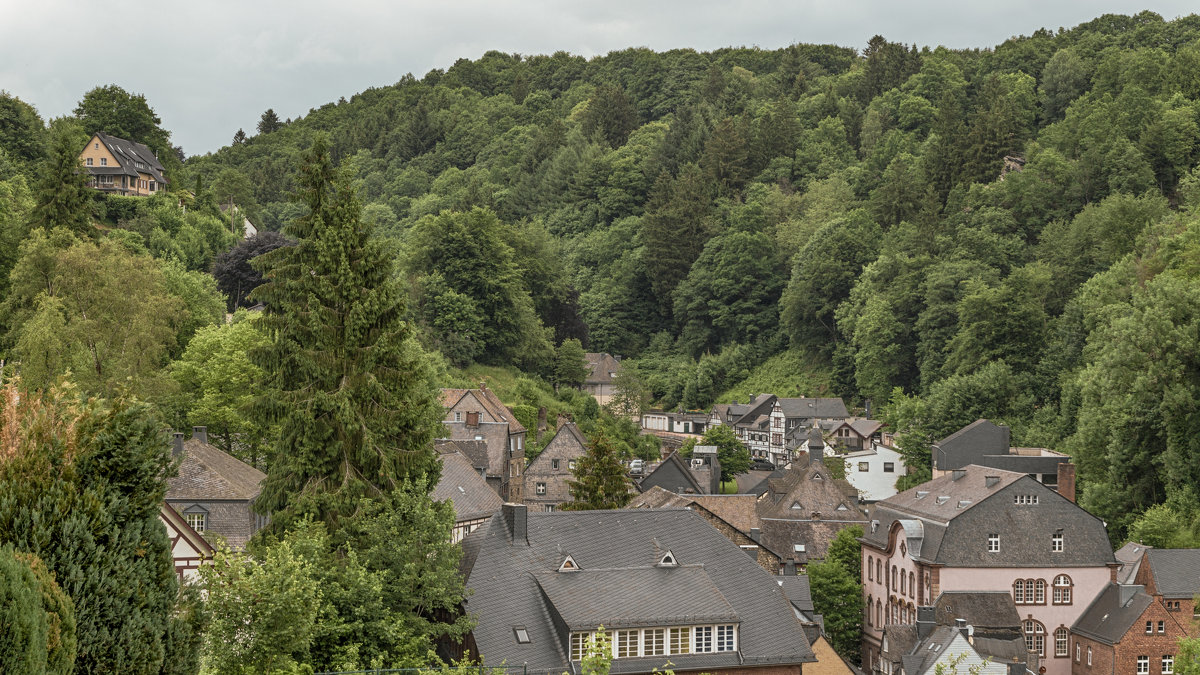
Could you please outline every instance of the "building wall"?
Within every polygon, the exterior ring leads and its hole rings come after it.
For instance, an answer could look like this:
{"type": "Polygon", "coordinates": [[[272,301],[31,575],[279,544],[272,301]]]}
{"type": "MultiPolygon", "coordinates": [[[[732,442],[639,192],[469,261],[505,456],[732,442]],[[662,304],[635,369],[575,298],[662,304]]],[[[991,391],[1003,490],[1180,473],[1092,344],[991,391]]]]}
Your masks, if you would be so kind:
{"type": "Polygon", "coordinates": [[[93,162],[93,167],[100,167],[102,164],[102,159],[106,161],[106,167],[119,167],[120,165],[115,156],[107,149],[106,145],[94,135],[79,156],[82,162],[86,165],[86,160],[90,158],[93,162]]]}
{"type": "Polygon", "coordinates": [[[178,501],[172,500],[167,503],[182,516],[188,508],[198,505],[207,510],[207,520],[205,531],[200,534],[210,541],[214,540],[212,535],[220,535],[233,549],[241,549],[257,530],[258,516],[252,511],[250,503],[246,501],[178,501]]]}
{"type": "Polygon", "coordinates": [[[729,540],[746,550],[748,555],[753,551],[756,563],[770,574],[779,574],[782,562],[779,557],[753,540],[747,535],[707,510],[697,504],[690,507],[706,520],[716,529],[729,540]]]}
{"type": "Polygon", "coordinates": [[[1186,623],[1181,625],[1178,612],[1169,612],[1160,602],[1153,602],[1133,624],[1129,632],[1114,646],[1109,646],[1082,636],[1072,636],[1081,644],[1081,658],[1078,664],[1074,662],[1074,644],[1071,652],[1072,672],[1081,675],[1097,675],[1101,673],[1136,673],[1138,656],[1149,656],[1150,675],[1159,675],[1162,671],[1162,657],[1166,655],[1177,656],[1179,638],[1187,636],[1186,623]],[[1086,650],[1089,645],[1093,647],[1093,663],[1090,669],[1086,662],[1086,650]],[[1145,633],[1145,623],[1149,619],[1155,632],[1149,634],[1145,633]],[[1159,620],[1164,622],[1165,632],[1159,634],[1157,627],[1159,620]]]}
{"type": "Polygon", "coordinates": [[[568,482],[574,478],[570,465],[585,455],[586,449],[578,443],[573,434],[561,429],[541,452],[525,469],[525,503],[534,510],[545,511],[547,506],[556,507],[571,500],[568,482]],[[537,493],[537,483],[545,483],[546,489],[544,496],[537,493]],[[553,468],[553,460],[558,460],[558,469],[553,468]]]}
{"type": "MultiPolygon", "coordinates": [[[[1112,647],[1083,636],[1073,636],[1070,660],[1070,672],[1074,675],[1108,675],[1126,672],[1114,670],[1114,651],[1112,647]],[[1076,645],[1078,645],[1080,654],[1077,662],[1075,658],[1076,645]],[[1091,664],[1088,663],[1089,655],[1089,648],[1091,652],[1091,664]]],[[[1136,672],[1136,668],[1131,668],[1127,673],[1131,675],[1136,672]]]]}
{"type": "Polygon", "coordinates": [[[805,664],[803,670],[806,675],[853,675],[853,671],[849,667],[836,653],[826,639],[821,635],[811,646],[814,654],[817,658],[817,663],[805,664]]]}
{"type": "Polygon", "coordinates": [[[897,451],[875,443],[869,452],[849,454],[842,456],[846,463],[845,478],[860,493],[860,497],[866,501],[877,501],[889,498],[897,494],[896,480],[907,473],[903,459],[897,451]],[[884,472],[884,463],[892,463],[893,472],[884,472]],[[867,470],[861,472],[859,464],[866,464],[867,470]]]}

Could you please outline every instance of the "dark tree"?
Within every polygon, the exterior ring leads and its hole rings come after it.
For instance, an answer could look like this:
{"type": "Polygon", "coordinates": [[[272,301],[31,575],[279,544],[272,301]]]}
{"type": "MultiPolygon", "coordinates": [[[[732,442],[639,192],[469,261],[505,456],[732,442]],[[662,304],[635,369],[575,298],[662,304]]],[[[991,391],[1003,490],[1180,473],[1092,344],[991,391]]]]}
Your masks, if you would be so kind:
{"type": "Polygon", "coordinates": [[[34,108],[13,95],[0,90],[0,151],[7,154],[9,158],[26,165],[35,164],[43,155],[43,146],[46,134],[43,122],[34,108]]]}
{"type": "Polygon", "coordinates": [[[238,145],[245,144],[247,137],[243,129],[239,128],[235,134],[233,138],[233,144],[238,145]]]}
{"type": "Polygon", "coordinates": [[[95,88],[86,93],[73,112],[89,135],[100,132],[147,145],[151,149],[165,156],[173,153],[169,140],[169,133],[161,128],[159,119],[142,94],[131,94],[117,85],[108,85],[95,88]]]}
{"type": "Polygon", "coordinates": [[[264,302],[263,328],[274,340],[268,347],[252,351],[251,358],[266,374],[265,390],[256,407],[264,421],[278,423],[280,432],[257,508],[273,515],[273,525],[280,531],[307,514],[332,525],[356,511],[361,499],[383,496],[411,481],[412,488],[428,492],[436,482],[439,466],[431,445],[441,414],[419,350],[404,319],[406,293],[393,273],[393,255],[360,218],[361,208],[345,174],[334,170],[323,135],[306,154],[297,179],[300,200],[308,213],[287,226],[286,233],[297,238],[297,244],[275,249],[254,261],[266,280],[250,297],[264,302]]]}
{"type": "Polygon", "coordinates": [[[564,504],[562,508],[566,510],[606,510],[623,508],[633,496],[633,486],[618,456],[616,449],[604,433],[594,433],[588,446],[586,454],[578,460],[577,467],[574,473],[574,480],[568,481],[572,501],[564,504]]]}
{"type": "Polygon", "coordinates": [[[92,192],[88,186],[89,178],[79,158],[83,145],[75,128],[69,126],[56,130],[53,134],[48,153],[39,168],[35,188],[36,205],[32,215],[31,226],[49,229],[63,227],[78,235],[87,237],[94,236],[95,230],[92,224],[92,192]]]}
{"type": "Polygon", "coordinates": [[[219,255],[214,262],[212,274],[217,280],[218,289],[226,295],[228,311],[233,311],[238,307],[248,307],[252,304],[246,297],[263,282],[262,274],[250,264],[251,260],[262,254],[284,246],[294,245],[294,241],[279,233],[268,231],[264,231],[252,237],[242,240],[233,248],[219,255]]]}
{"type": "Polygon", "coordinates": [[[257,126],[257,130],[259,134],[264,134],[276,131],[284,126],[273,109],[269,108],[263,114],[257,126]]]}
{"type": "Polygon", "coordinates": [[[587,109],[582,120],[583,130],[589,135],[597,135],[612,148],[617,148],[624,144],[630,134],[637,126],[637,112],[623,89],[617,86],[601,85],[589,100],[587,109]]]}

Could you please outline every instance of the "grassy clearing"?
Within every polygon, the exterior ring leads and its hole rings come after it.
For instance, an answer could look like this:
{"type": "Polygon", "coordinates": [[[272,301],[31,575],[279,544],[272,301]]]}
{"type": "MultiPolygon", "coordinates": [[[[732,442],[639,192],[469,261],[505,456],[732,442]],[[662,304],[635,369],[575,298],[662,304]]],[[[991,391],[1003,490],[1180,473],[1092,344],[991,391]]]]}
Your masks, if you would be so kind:
{"type": "Polygon", "coordinates": [[[717,397],[717,402],[745,401],[755,394],[770,393],[783,397],[807,396],[812,397],[837,395],[831,392],[831,374],[829,364],[819,357],[796,350],[788,350],[772,357],[750,372],[749,376],[717,397]]]}

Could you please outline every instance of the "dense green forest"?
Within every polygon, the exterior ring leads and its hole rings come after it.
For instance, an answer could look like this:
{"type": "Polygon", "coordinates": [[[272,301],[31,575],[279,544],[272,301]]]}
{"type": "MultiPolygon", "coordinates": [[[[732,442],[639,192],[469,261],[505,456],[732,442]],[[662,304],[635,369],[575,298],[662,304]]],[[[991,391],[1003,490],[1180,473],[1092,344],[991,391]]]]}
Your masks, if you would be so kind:
{"type": "Polygon", "coordinates": [[[862,49],[825,45],[664,52],[630,49],[591,59],[570,55],[528,56],[494,53],[362,92],[285,121],[268,109],[255,131],[231,130],[232,144],[212,154],[183,159],[143,98],[109,85],[86,93],[72,117],[43,122],[29,102],[0,96],[0,357],[28,383],[43,387],[68,369],[86,392],[131,389],[180,423],[220,425],[265,458],[273,431],[239,420],[257,366],[244,356],[264,339],[250,321],[219,322],[224,309],[254,304],[252,256],[291,242],[269,235],[308,212],[293,196],[302,155],[323,135],[391,256],[407,294],[407,317],[443,385],[506,368],[517,384],[504,392],[524,416],[542,405],[583,412],[571,394],[555,395],[556,351],[568,340],[625,357],[633,399],[692,410],[768,388],[780,394],[835,394],[884,416],[897,431],[918,479],[931,442],[982,416],[1011,425],[1015,443],[1068,451],[1079,465],[1083,504],[1109,523],[1114,536],[1199,538],[1192,516],[1200,502],[1200,171],[1200,15],[1167,21],[1148,11],[1135,16],[1106,15],[1068,30],[1037,30],[989,49],[948,50],[873,38],[862,49]],[[70,156],[97,129],[148,144],[166,158],[171,192],[150,199],[90,198],[73,178],[70,156]],[[265,234],[239,245],[218,205],[235,202],[265,234]]]}

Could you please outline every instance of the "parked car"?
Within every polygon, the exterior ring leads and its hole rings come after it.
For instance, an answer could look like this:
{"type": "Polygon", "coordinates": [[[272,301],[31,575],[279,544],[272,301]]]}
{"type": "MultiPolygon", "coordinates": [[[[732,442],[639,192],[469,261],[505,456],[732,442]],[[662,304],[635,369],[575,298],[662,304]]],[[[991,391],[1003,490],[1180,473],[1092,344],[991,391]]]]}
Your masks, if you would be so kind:
{"type": "Polygon", "coordinates": [[[752,463],[752,470],[774,471],[776,467],[773,463],[768,460],[761,458],[755,458],[752,463]]]}

